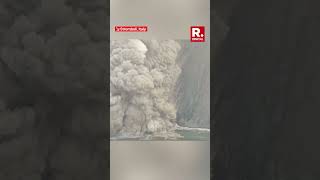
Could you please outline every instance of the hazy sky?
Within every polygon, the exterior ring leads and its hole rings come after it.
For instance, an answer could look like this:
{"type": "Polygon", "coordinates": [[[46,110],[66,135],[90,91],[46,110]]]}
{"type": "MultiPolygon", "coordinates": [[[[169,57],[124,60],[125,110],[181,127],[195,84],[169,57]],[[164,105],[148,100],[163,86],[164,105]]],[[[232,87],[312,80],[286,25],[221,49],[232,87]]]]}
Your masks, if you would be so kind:
{"type": "Polygon", "coordinates": [[[206,26],[206,34],[207,40],[209,35],[210,7],[210,0],[135,0],[111,0],[110,5],[111,3],[111,39],[126,39],[130,38],[149,39],[189,39],[190,34],[189,29],[191,25],[202,25],[206,26]],[[149,29],[148,32],[132,33],[114,33],[114,25],[147,25],[149,29]]]}

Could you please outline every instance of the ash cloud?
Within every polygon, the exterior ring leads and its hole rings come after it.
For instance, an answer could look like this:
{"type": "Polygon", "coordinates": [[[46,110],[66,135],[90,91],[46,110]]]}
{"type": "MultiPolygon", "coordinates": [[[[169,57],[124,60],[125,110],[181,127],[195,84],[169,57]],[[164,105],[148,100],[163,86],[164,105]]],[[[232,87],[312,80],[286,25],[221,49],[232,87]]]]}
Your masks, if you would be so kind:
{"type": "Polygon", "coordinates": [[[147,40],[129,39],[127,40],[119,40],[111,42],[110,83],[110,101],[111,123],[111,136],[119,135],[126,136],[142,136],[146,134],[161,135],[168,135],[173,133],[176,117],[176,112],[174,90],[176,82],[181,70],[177,62],[178,53],[181,48],[178,42],[171,40],[147,40]]]}
{"type": "Polygon", "coordinates": [[[105,84],[109,41],[108,40],[108,18],[106,12],[107,5],[105,1],[98,0],[90,1],[90,5],[86,1],[62,0],[55,1],[45,0],[34,0],[26,2],[15,0],[5,0],[0,2],[0,113],[0,179],[10,179],[14,180],[23,179],[41,180],[88,179],[107,179],[107,154],[105,140],[108,134],[107,130],[105,84]]]}

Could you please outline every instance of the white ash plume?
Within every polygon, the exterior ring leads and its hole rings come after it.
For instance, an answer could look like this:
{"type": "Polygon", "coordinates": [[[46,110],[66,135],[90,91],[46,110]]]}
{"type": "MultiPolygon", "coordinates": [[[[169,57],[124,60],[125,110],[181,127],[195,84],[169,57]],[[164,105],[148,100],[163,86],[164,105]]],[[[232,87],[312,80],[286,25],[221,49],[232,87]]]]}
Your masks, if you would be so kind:
{"type": "Polygon", "coordinates": [[[133,39],[127,40],[119,40],[111,42],[110,71],[110,92],[111,136],[119,135],[132,136],[141,136],[147,134],[164,134],[172,132],[175,126],[176,116],[175,99],[173,95],[174,87],[181,70],[176,61],[180,46],[177,42],[171,40],[155,41],[157,40],[144,41],[133,39]]]}

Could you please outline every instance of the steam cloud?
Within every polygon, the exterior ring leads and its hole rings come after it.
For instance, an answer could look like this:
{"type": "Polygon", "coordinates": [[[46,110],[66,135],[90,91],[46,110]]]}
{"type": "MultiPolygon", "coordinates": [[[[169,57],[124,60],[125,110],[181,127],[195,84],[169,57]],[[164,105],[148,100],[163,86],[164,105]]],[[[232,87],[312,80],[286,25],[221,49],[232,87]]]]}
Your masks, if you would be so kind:
{"type": "Polygon", "coordinates": [[[176,123],[176,114],[174,90],[176,82],[181,70],[176,61],[180,47],[178,42],[171,40],[163,40],[159,41],[153,40],[144,41],[135,39],[129,39],[127,40],[117,40],[111,42],[110,83],[110,92],[111,136],[119,135],[126,136],[141,136],[146,134],[159,135],[174,135],[173,131],[176,123]]]}

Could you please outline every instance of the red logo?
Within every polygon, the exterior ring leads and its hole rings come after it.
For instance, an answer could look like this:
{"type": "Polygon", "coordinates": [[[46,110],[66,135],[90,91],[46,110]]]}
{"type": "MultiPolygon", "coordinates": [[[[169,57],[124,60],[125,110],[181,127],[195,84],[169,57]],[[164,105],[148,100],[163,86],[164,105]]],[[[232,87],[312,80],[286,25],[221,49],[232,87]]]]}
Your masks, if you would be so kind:
{"type": "Polygon", "coordinates": [[[146,26],[115,26],[115,32],[146,32],[148,31],[148,27],[146,26]]]}
{"type": "Polygon", "coordinates": [[[190,31],[190,36],[191,42],[205,42],[205,27],[203,26],[191,26],[190,31]]]}

